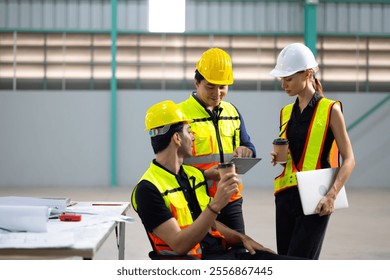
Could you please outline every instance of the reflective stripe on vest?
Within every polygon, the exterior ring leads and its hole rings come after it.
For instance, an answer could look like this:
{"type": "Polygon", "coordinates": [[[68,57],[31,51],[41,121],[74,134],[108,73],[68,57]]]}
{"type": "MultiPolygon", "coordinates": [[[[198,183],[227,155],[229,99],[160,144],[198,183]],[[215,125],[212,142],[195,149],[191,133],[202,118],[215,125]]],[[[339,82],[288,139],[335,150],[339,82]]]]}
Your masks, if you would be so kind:
{"type": "MultiPolygon", "coordinates": [[[[310,124],[302,155],[300,161],[296,166],[293,161],[289,150],[288,155],[287,162],[283,171],[274,181],[274,188],[275,194],[280,191],[289,187],[295,186],[297,185],[296,176],[296,172],[300,171],[312,170],[321,168],[321,157],[324,144],[329,126],[330,118],[330,112],[334,104],[339,102],[324,98],[321,98],[317,104],[310,124]]],[[[289,104],[282,109],[281,114],[281,120],[280,137],[287,138],[288,121],[290,120],[294,104],[289,104]]],[[[332,149],[332,154],[339,151],[336,149],[332,149]]]]}
{"type": "MultiPolygon", "coordinates": [[[[192,153],[192,157],[184,160],[184,163],[190,165],[206,170],[220,163],[223,155],[223,160],[227,161],[231,160],[234,150],[240,146],[240,120],[239,115],[235,107],[230,103],[223,101],[220,104],[219,108],[222,109],[218,118],[218,126],[215,125],[212,118],[203,106],[191,94],[190,98],[179,104],[180,108],[185,112],[186,116],[194,120],[190,125],[194,136],[194,140],[192,153]]],[[[217,181],[211,180],[208,181],[209,195],[213,197],[216,191],[217,181]]],[[[239,187],[240,192],[231,197],[230,201],[233,201],[241,197],[242,183],[239,187]]]]}
{"type": "MultiPolygon", "coordinates": [[[[151,163],[149,168],[139,181],[146,180],[152,183],[160,192],[167,208],[169,209],[181,228],[185,228],[193,223],[192,216],[183,192],[174,175],[161,168],[153,163],[151,163]]],[[[191,166],[182,166],[189,179],[191,187],[193,188],[201,209],[204,210],[211,199],[207,194],[206,185],[202,172],[191,166]]],[[[148,232],[153,247],[157,254],[177,255],[166,243],[151,232],[148,232]]],[[[187,254],[201,258],[201,249],[200,244],[196,244],[187,254]]],[[[132,204],[135,211],[138,209],[135,198],[135,194],[138,186],[136,186],[133,191],[132,196],[132,204]]],[[[222,237],[222,235],[215,231],[214,236],[222,237]]]]}

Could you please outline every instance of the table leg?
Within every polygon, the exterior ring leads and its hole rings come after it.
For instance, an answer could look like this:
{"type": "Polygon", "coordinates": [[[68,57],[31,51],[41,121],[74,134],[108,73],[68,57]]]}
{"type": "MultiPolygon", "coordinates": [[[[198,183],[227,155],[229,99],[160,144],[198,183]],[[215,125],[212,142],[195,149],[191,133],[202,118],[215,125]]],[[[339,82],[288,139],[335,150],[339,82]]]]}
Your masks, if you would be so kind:
{"type": "Polygon", "coordinates": [[[125,222],[119,222],[119,246],[118,259],[120,260],[124,260],[125,250],[125,222]]]}

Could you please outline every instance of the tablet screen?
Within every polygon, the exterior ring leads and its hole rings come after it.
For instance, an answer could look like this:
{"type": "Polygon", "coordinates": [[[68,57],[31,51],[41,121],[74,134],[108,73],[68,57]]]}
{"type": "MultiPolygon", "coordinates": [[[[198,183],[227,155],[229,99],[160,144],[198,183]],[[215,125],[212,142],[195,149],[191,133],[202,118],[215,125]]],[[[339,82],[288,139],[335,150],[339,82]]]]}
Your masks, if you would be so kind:
{"type": "Polygon", "coordinates": [[[249,170],[261,160],[261,158],[239,158],[236,157],[232,158],[231,162],[234,162],[236,167],[236,172],[239,174],[244,174],[249,170]]]}

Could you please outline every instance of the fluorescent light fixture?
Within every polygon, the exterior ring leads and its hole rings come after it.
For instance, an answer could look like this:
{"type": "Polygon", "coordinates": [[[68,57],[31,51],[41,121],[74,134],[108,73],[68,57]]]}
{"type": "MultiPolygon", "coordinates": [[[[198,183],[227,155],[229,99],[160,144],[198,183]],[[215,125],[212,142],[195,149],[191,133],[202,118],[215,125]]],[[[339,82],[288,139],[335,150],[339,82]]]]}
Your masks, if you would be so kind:
{"type": "Polygon", "coordinates": [[[185,0],[149,0],[149,31],[154,32],[181,33],[185,31],[185,0]]]}

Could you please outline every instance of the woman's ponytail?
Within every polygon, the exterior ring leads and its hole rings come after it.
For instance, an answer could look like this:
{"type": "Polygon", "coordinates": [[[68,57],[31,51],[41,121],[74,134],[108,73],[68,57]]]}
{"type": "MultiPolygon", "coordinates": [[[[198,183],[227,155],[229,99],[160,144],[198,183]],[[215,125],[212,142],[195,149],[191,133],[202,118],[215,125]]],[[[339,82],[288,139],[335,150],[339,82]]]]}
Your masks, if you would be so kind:
{"type": "Polygon", "coordinates": [[[318,79],[314,76],[313,76],[315,84],[314,85],[315,90],[322,96],[324,97],[322,84],[321,83],[319,79],[318,79]]]}

